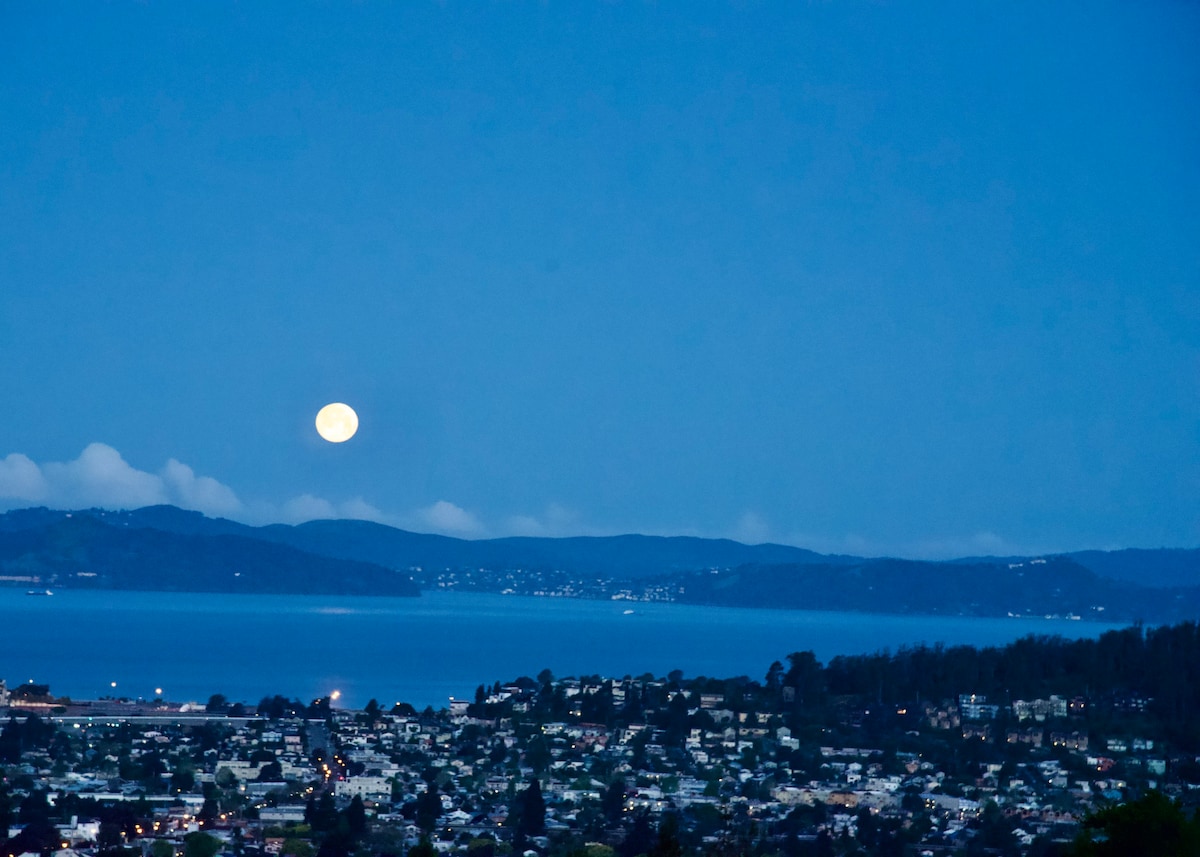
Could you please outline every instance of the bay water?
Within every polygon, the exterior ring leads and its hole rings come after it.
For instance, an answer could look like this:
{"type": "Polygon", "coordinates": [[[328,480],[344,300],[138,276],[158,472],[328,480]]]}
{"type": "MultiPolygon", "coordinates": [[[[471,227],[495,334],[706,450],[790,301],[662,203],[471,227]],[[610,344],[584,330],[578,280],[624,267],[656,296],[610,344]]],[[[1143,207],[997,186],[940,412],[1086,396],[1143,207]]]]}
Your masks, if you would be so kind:
{"type": "Polygon", "coordinates": [[[105,696],[204,702],[214,693],[252,704],[273,693],[308,701],[340,690],[340,706],[360,707],[373,697],[386,706],[398,701],[441,708],[452,697],[472,697],[477,685],[536,675],[546,667],[556,676],[665,674],[677,668],[687,676],[763,678],[770,664],[794,651],[811,650],[825,663],[835,655],[867,653],[925,643],[1002,645],[1029,634],[1092,638],[1117,625],[1059,619],[945,617],[711,607],[674,604],[529,597],[434,591],[412,598],[216,594],[65,590],[46,596],[30,596],[22,589],[0,589],[0,676],[11,686],[31,680],[50,684],[53,694],[91,700],[105,696]]]}

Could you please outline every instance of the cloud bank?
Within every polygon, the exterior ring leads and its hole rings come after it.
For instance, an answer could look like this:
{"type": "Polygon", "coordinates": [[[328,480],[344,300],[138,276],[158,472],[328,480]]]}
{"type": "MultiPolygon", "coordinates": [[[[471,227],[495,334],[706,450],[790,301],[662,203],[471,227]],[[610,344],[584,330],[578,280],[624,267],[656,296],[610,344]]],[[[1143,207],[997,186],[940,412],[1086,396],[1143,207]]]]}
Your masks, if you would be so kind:
{"type": "MultiPolygon", "coordinates": [[[[0,510],[32,506],[72,509],[94,508],[129,509],[165,504],[255,525],[274,523],[296,524],[319,519],[351,519],[372,521],[408,530],[469,538],[516,535],[551,537],[612,534],[635,530],[602,529],[587,525],[575,511],[554,503],[537,515],[512,515],[490,525],[472,512],[448,500],[439,499],[426,506],[401,512],[385,512],[360,497],[337,501],[307,493],[278,502],[263,500],[243,501],[232,488],[171,457],[156,473],[131,466],[115,448],[102,443],[91,443],[72,461],[38,463],[18,452],[0,459],[0,510]]],[[[894,543],[875,541],[851,533],[838,538],[776,529],[755,510],[747,510],[723,532],[703,532],[691,527],[665,532],[637,530],[647,534],[728,537],[751,545],[769,542],[797,545],[825,553],[941,559],[974,555],[1037,555],[1048,550],[1014,545],[995,533],[983,531],[963,537],[931,538],[894,543]]]]}
{"type": "Polygon", "coordinates": [[[116,449],[103,443],[91,443],[72,461],[38,463],[19,452],[0,459],[0,510],[32,506],[71,509],[93,508],[128,509],[164,504],[253,524],[284,522],[294,524],[317,519],[348,519],[367,520],[416,530],[468,537],[486,535],[486,529],[472,513],[447,500],[439,500],[427,507],[396,515],[387,514],[360,497],[338,502],[307,493],[276,503],[268,501],[243,502],[232,488],[211,477],[196,474],[192,468],[172,457],[156,472],[143,471],[130,465],[116,449]]]}

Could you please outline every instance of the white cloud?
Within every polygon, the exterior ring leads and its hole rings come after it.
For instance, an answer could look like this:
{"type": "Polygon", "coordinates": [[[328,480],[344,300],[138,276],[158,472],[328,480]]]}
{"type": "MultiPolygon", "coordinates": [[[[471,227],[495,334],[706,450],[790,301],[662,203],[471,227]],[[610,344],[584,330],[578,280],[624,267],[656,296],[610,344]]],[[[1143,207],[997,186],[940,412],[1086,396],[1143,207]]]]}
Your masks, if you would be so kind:
{"type": "Polygon", "coordinates": [[[238,514],[243,507],[233,490],[211,477],[197,477],[190,467],[173,458],[168,460],[161,473],[163,480],[176,504],[184,508],[199,510],[211,515],[228,516],[238,514]]]}
{"type": "Polygon", "coordinates": [[[321,520],[337,518],[338,516],[334,506],[330,501],[306,493],[286,501],[282,508],[282,518],[285,522],[294,524],[312,520],[321,520]]]}
{"type": "Polygon", "coordinates": [[[95,507],[121,509],[168,503],[212,515],[234,515],[243,509],[233,490],[210,477],[197,476],[191,468],[174,459],[169,460],[159,474],[137,469],[124,460],[118,451],[104,443],[91,443],[76,458],[65,462],[46,462],[40,466],[23,454],[15,453],[0,461],[0,500],[8,508],[18,505],[46,505],[57,508],[72,509],[95,507]]]}
{"type": "MultiPolygon", "coordinates": [[[[655,531],[644,526],[621,529],[602,529],[586,524],[575,511],[554,502],[540,514],[508,516],[493,528],[466,509],[444,499],[400,515],[384,512],[360,496],[336,502],[307,492],[281,503],[259,499],[245,504],[230,487],[211,477],[196,474],[191,467],[171,457],[157,473],[140,470],[127,463],[116,449],[102,443],[91,443],[73,461],[37,463],[21,452],[0,459],[0,510],[40,504],[61,509],[100,508],[123,509],[167,503],[213,516],[226,517],[252,524],[297,523],[318,519],[345,519],[368,520],[416,531],[475,538],[493,534],[555,537],[640,531],[652,535],[655,531]]],[[[786,534],[773,530],[762,516],[748,509],[739,519],[729,535],[742,542],[756,545],[769,539],[826,553],[940,559],[977,555],[1040,555],[1048,552],[1045,546],[1016,545],[996,533],[985,530],[962,536],[934,537],[904,541],[880,541],[853,534],[831,536],[793,531],[786,534]]],[[[658,527],[659,535],[713,535],[690,528],[658,527]]]]}
{"type": "Polygon", "coordinates": [[[360,497],[357,497],[338,505],[338,512],[340,517],[392,525],[394,519],[360,497]]]}
{"type": "Polygon", "coordinates": [[[439,500],[427,508],[417,511],[417,522],[433,531],[458,536],[483,534],[484,527],[474,515],[453,503],[443,500],[439,500]]]}
{"type": "Polygon", "coordinates": [[[92,443],[86,447],[76,459],[66,462],[49,462],[43,466],[42,471],[51,489],[51,500],[57,504],[64,503],[73,507],[133,508],[166,503],[168,499],[164,481],[157,475],[136,469],[127,463],[115,449],[102,443],[92,443]]]}
{"type": "Polygon", "coordinates": [[[127,463],[117,450],[103,443],[91,443],[73,461],[37,463],[21,452],[0,459],[0,509],[39,505],[62,509],[100,508],[130,509],[159,504],[170,504],[212,516],[226,517],[252,524],[287,523],[295,524],[318,519],[353,519],[461,536],[481,536],[487,531],[476,516],[450,501],[441,500],[405,515],[389,515],[360,496],[337,502],[306,492],[280,503],[264,500],[243,503],[232,488],[211,477],[196,474],[192,467],[171,457],[158,473],[140,470],[127,463]]]}
{"type": "Polygon", "coordinates": [[[14,500],[26,503],[43,503],[50,492],[49,485],[37,464],[23,454],[14,453],[0,460],[0,500],[14,500]]]}

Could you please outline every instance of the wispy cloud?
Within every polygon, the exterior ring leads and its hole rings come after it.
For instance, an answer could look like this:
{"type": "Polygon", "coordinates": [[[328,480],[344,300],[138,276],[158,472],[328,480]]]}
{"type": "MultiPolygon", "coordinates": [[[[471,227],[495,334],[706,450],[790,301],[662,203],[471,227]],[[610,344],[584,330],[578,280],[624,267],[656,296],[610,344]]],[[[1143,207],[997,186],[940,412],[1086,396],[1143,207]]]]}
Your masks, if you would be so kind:
{"type": "Polygon", "coordinates": [[[548,537],[575,535],[600,535],[600,532],[583,524],[578,513],[558,503],[550,503],[540,515],[513,515],[504,520],[502,528],[506,535],[548,537]]]}
{"type": "Polygon", "coordinates": [[[767,522],[756,512],[747,510],[739,519],[733,531],[732,538],[738,541],[748,544],[762,544],[771,540],[771,529],[767,522]]]}
{"type": "Polygon", "coordinates": [[[783,543],[796,545],[827,554],[844,554],[867,557],[894,557],[914,559],[941,560],[978,556],[1034,556],[1060,552],[1042,545],[1018,544],[989,530],[981,530],[967,535],[890,540],[868,538],[860,534],[848,534],[839,537],[793,532],[776,540],[783,543]]]}

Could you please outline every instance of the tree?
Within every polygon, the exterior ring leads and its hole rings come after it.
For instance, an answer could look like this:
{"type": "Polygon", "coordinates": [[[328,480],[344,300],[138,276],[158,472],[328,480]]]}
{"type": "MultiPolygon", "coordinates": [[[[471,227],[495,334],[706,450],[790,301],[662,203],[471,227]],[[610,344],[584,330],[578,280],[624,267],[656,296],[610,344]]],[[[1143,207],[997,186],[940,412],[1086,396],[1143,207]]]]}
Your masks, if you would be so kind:
{"type": "Polygon", "coordinates": [[[534,770],[535,774],[539,776],[545,773],[553,759],[552,754],[543,736],[539,733],[533,736],[526,746],[525,757],[525,762],[534,770]]]}
{"type": "Polygon", "coordinates": [[[979,831],[973,843],[989,853],[1003,855],[1015,855],[1019,853],[1019,848],[1013,833],[1013,824],[1006,818],[995,801],[989,800],[984,804],[980,818],[979,831]]]}
{"type": "Polygon", "coordinates": [[[60,845],[60,836],[56,827],[47,820],[39,820],[27,824],[17,836],[7,842],[4,847],[4,854],[19,854],[27,852],[48,854],[59,849],[60,845]]]}
{"type": "Polygon", "coordinates": [[[784,685],[794,689],[796,704],[801,711],[811,710],[820,700],[823,690],[822,666],[812,651],[794,652],[788,656],[790,666],[784,678],[784,685]]]}
{"type": "Polygon", "coordinates": [[[489,836],[487,837],[473,838],[468,842],[467,849],[467,857],[495,857],[496,845],[496,841],[489,836]]]}
{"type": "Polygon", "coordinates": [[[765,680],[766,688],[773,693],[777,693],[782,688],[784,673],[784,669],[780,661],[776,660],[770,666],[766,675],[765,680]]]}
{"type": "Polygon", "coordinates": [[[343,814],[346,821],[349,834],[352,838],[358,839],[367,833],[367,821],[365,809],[362,799],[359,795],[354,795],[343,814]]]}
{"type": "Polygon", "coordinates": [[[206,833],[200,832],[188,833],[184,838],[184,857],[216,857],[220,850],[221,846],[220,840],[206,833]]]}
{"type": "Polygon", "coordinates": [[[49,820],[51,813],[51,808],[45,790],[34,790],[21,801],[18,814],[18,820],[23,823],[45,822],[49,820]]]}
{"type": "Polygon", "coordinates": [[[1138,800],[1104,809],[1087,818],[1071,852],[1076,857],[1200,857],[1200,821],[1194,816],[1189,818],[1178,804],[1157,791],[1150,791],[1138,800]]]}
{"type": "Polygon", "coordinates": [[[175,857],[175,849],[170,841],[163,839],[157,839],[151,844],[150,851],[150,857],[175,857]]]}
{"type": "Polygon", "coordinates": [[[678,819],[675,813],[664,813],[658,828],[657,842],[650,853],[652,857],[682,857],[683,853],[682,845],[679,839],[679,828],[678,819]]]}
{"type": "Polygon", "coordinates": [[[0,731],[0,762],[16,763],[21,761],[21,724],[10,714],[8,718],[8,722],[4,724],[4,729],[0,731]]]}
{"type": "Polygon", "coordinates": [[[426,791],[419,795],[416,801],[416,813],[415,822],[418,828],[427,834],[432,833],[442,813],[442,804],[435,782],[429,782],[426,791]]]}
{"type": "Polygon", "coordinates": [[[656,838],[655,833],[650,823],[647,811],[643,809],[638,811],[629,830],[621,844],[619,851],[620,857],[636,857],[643,854],[650,854],[656,844],[656,838]]]}
{"type": "Polygon", "coordinates": [[[515,837],[522,842],[526,837],[542,835],[545,831],[545,815],[546,807],[539,780],[534,779],[527,788],[516,795],[510,807],[509,818],[509,826],[513,828],[515,837]]]}
{"type": "Polygon", "coordinates": [[[195,766],[188,760],[184,758],[178,761],[172,776],[171,783],[172,787],[178,792],[189,792],[195,787],[195,766]]]}
{"type": "Polygon", "coordinates": [[[216,819],[219,813],[219,807],[216,800],[211,797],[206,797],[197,815],[197,819],[202,825],[207,824],[211,825],[216,819]]]}
{"type": "Polygon", "coordinates": [[[315,853],[311,843],[307,840],[294,837],[286,838],[280,849],[281,857],[314,857],[315,853]]]}
{"type": "Polygon", "coordinates": [[[120,824],[111,820],[102,820],[99,829],[97,839],[97,845],[101,851],[110,851],[119,847],[123,833],[120,824]]]}
{"type": "Polygon", "coordinates": [[[681,692],[676,692],[668,705],[665,721],[661,724],[665,727],[665,742],[670,745],[682,745],[689,729],[688,699],[681,692]]]}
{"type": "Polygon", "coordinates": [[[317,798],[310,798],[305,809],[305,820],[315,833],[327,833],[337,828],[338,814],[333,796],[326,791],[317,798]]]}
{"type": "Polygon", "coordinates": [[[12,799],[4,783],[0,780],[0,829],[6,837],[9,828],[12,824],[13,819],[12,804],[12,799]]]}
{"type": "Polygon", "coordinates": [[[601,808],[605,819],[611,826],[620,822],[625,808],[625,784],[623,780],[616,780],[607,786],[601,796],[601,808]]]}
{"type": "Polygon", "coordinates": [[[224,713],[228,710],[229,706],[227,698],[221,693],[211,695],[206,705],[206,712],[220,714],[224,713]]]}

